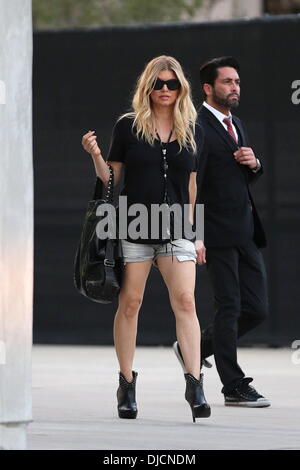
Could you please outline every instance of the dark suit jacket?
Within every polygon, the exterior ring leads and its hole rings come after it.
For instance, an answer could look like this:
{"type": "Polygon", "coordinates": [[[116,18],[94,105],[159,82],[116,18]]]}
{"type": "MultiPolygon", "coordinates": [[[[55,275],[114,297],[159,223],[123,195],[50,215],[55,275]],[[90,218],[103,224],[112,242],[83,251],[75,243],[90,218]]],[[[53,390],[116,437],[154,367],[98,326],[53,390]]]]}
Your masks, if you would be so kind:
{"type": "Polygon", "coordinates": [[[197,178],[198,191],[197,202],[204,205],[204,242],[206,247],[213,246],[232,246],[242,244],[253,239],[258,247],[266,247],[266,240],[264,231],[253,201],[249,188],[249,184],[259,177],[263,171],[262,167],[256,174],[247,166],[236,163],[233,154],[240,146],[250,146],[248,138],[240,120],[233,115],[233,121],[239,135],[239,146],[214,115],[204,105],[199,110],[198,121],[202,126],[204,133],[204,144],[200,157],[197,178]]]}

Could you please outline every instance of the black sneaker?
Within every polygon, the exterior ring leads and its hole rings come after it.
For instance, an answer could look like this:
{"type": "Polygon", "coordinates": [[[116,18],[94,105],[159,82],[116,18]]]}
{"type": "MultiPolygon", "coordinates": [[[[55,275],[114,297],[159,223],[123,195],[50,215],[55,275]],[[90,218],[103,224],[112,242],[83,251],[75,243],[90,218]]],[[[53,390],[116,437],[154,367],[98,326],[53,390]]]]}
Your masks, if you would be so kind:
{"type": "Polygon", "coordinates": [[[224,393],[225,401],[225,406],[232,406],[255,407],[267,407],[271,405],[270,400],[264,397],[257,392],[254,387],[253,387],[248,384],[254,380],[251,378],[244,378],[239,386],[235,388],[232,392],[228,393],[224,393]]]}
{"type": "MultiPolygon", "coordinates": [[[[187,373],[187,370],[186,370],[183,358],[178,342],[174,342],[173,347],[175,354],[177,358],[180,363],[184,373],[187,373]]],[[[204,366],[208,368],[212,368],[212,364],[206,359],[202,359],[201,362],[201,367],[204,366]]]]}

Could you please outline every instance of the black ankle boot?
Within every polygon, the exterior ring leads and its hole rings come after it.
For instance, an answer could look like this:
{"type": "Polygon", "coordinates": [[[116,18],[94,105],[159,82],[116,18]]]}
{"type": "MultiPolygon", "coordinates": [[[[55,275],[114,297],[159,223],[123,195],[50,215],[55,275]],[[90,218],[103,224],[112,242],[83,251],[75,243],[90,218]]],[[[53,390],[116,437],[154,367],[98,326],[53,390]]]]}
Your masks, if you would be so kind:
{"type": "Polygon", "coordinates": [[[118,412],[119,418],[131,419],[135,419],[137,416],[137,406],[136,402],[135,393],[136,380],[138,373],[134,371],[132,371],[133,378],[133,382],[128,382],[125,378],[122,373],[119,372],[119,387],[117,391],[118,408],[118,412]]]}
{"type": "Polygon", "coordinates": [[[185,376],[186,384],[185,398],[190,405],[192,412],[193,422],[195,422],[195,418],[202,418],[209,417],[211,413],[210,407],[206,400],[203,389],[203,373],[200,374],[200,380],[198,380],[192,375],[186,372],[185,376]]]}

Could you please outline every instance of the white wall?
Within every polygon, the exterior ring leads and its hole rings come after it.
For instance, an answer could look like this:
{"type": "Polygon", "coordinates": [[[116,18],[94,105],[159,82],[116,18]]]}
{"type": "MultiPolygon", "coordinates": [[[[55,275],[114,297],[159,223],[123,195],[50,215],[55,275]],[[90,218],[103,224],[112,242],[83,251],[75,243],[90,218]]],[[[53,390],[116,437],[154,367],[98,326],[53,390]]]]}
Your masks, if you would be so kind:
{"type": "Polygon", "coordinates": [[[26,426],[32,419],[31,386],[32,305],[33,285],[33,179],[32,156],[32,94],[31,90],[32,66],[32,31],[31,0],[0,0],[0,183],[0,449],[26,449],[26,426]]]}

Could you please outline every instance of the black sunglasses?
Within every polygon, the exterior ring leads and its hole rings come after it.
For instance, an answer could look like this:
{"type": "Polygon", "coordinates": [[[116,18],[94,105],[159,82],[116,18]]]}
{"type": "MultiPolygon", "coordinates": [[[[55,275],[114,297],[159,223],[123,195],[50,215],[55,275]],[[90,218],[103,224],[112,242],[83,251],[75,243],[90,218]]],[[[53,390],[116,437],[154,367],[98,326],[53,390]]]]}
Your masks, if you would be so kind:
{"type": "Polygon", "coordinates": [[[180,88],[181,86],[181,85],[178,79],[173,79],[167,80],[165,81],[158,78],[157,78],[153,88],[154,90],[158,90],[162,89],[164,85],[167,85],[168,89],[171,90],[176,90],[180,88]]]}

